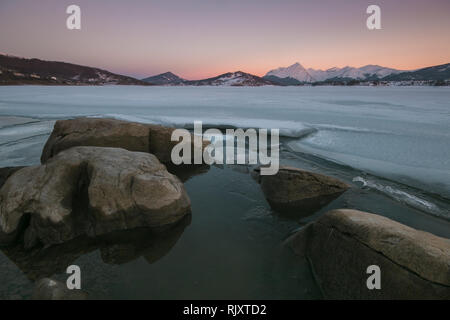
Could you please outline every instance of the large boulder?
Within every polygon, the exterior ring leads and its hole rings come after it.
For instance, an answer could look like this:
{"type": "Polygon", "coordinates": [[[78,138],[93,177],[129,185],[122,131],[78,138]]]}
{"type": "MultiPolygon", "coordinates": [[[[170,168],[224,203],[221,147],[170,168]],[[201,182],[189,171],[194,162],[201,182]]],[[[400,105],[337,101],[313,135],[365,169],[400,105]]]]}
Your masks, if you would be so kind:
{"type": "Polygon", "coordinates": [[[3,185],[12,174],[21,169],[25,167],[22,166],[17,166],[19,167],[8,167],[0,168],[0,189],[3,185]]]}
{"type": "Polygon", "coordinates": [[[339,196],[349,188],[347,184],[334,178],[292,167],[283,166],[279,168],[278,174],[272,175],[261,175],[259,178],[262,190],[268,202],[273,209],[281,213],[285,213],[301,215],[307,215],[318,210],[339,196]]]}
{"type": "MultiPolygon", "coordinates": [[[[178,144],[178,141],[171,141],[172,132],[176,129],[157,125],[148,125],[149,138],[148,139],[149,143],[149,147],[148,151],[156,156],[161,162],[166,163],[171,163],[171,153],[174,146],[178,144]]],[[[191,134],[192,150],[193,152],[193,137],[191,134]]],[[[193,162],[193,156],[192,158],[192,164],[193,162]]]]}
{"type": "Polygon", "coordinates": [[[109,147],[122,148],[130,151],[149,152],[149,130],[147,125],[111,119],[83,118],[76,118],[78,119],[60,120],[56,121],[52,132],[44,147],[41,157],[41,162],[44,163],[49,159],[64,150],[77,146],[88,146],[109,147]]]}
{"type": "MultiPolygon", "coordinates": [[[[75,146],[90,146],[122,148],[131,151],[135,151],[153,153],[162,163],[171,163],[171,150],[179,141],[171,141],[172,132],[176,129],[158,125],[137,123],[113,119],[93,118],[78,118],[67,120],[60,120],[55,123],[54,129],[45,146],[41,158],[41,162],[43,163],[60,152],[75,146]]],[[[192,157],[194,153],[193,137],[192,140],[192,157]]],[[[210,142],[203,142],[203,148],[210,142]]]]}
{"type": "Polygon", "coordinates": [[[293,249],[296,254],[307,257],[311,264],[315,276],[326,298],[337,299],[450,299],[450,239],[441,238],[426,232],[419,231],[379,215],[372,214],[354,210],[341,209],[328,212],[316,221],[306,226],[287,240],[287,245],[293,249]],[[367,273],[367,268],[373,265],[380,267],[381,289],[368,289],[367,280],[372,275],[367,273]]]}
{"type": "Polygon", "coordinates": [[[21,230],[25,228],[24,237],[25,247],[32,247],[39,242],[45,245],[61,243],[81,235],[96,236],[118,230],[132,229],[138,227],[158,227],[175,223],[190,212],[190,201],[180,180],[168,172],[155,156],[147,153],[133,152],[118,148],[82,147],[75,147],[60,153],[42,165],[24,168],[16,172],[8,179],[0,190],[0,244],[10,244],[21,230]]]}

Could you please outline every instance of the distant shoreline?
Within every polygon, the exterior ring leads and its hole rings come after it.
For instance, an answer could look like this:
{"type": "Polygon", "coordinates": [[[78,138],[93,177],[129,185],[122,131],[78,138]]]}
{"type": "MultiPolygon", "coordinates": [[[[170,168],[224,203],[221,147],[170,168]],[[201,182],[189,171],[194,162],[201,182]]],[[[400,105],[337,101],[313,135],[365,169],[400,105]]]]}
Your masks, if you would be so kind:
{"type": "Polygon", "coordinates": [[[407,71],[397,70],[370,65],[358,69],[347,67],[339,71],[344,71],[336,74],[335,70],[310,70],[316,72],[327,73],[328,77],[313,77],[298,63],[286,68],[282,68],[270,71],[263,77],[241,71],[229,72],[205,79],[193,80],[184,79],[170,72],[160,74],[142,79],[116,74],[106,70],[64,62],[48,61],[36,59],[30,59],[0,54],[0,85],[77,85],[132,85],[151,86],[155,85],[172,86],[256,86],[322,86],[326,85],[339,86],[399,86],[408,85],[433,86],[450,86],[450,64],[428,67],[417,70],[407,71]],[[358,74],[349,74],[349,70],[358,70],[358,74]],[[370,70],[364,69],[370,66],[370,70]]]}
{"type": "Polygon", "coordinates": [[[450,82],[446,84],[442,85],[430,84],[394,84],[396,83],[388,84],[373,85],[371,84],[355,84],[350,85],[340,84],[312,84],[281,86],[283,85],[260,85],[256,86],[248,85],[159,85],[151,84],[147,85],[135,84],[76,84],[46,83],[1,83],[0,81],[0,86],[6,87],[23,86],[31,86],[38,87],[36,86],[57,87],[102,87],[121,86],[128,87],[126,86],[135,87],[203,87],[207,87],[240,88],[238,87],[247,88],[272,87],[281,87],[279,88],[288,87],[292,88],[295,87],[446,87],[450,87],[450,82]]]}

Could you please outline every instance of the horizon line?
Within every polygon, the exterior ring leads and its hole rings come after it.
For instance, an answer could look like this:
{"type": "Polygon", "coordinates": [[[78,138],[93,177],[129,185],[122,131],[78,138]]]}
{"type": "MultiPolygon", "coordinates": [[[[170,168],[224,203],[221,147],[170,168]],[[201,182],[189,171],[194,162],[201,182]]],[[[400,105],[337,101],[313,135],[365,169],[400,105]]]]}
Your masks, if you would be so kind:
{"type": "Polygon", "coordinates": [[[3,52],[0,51],[0,55],[29,60],[35,59],[50,62],[64,63],[76,65],[86,67],[105,70],[109,72],[134,78],[138,80],[142,80],[147,78],[156,76],[161,75],[167,73],[171,73],[179,77],[184,80],[195,81],[207,79],[211,78],[228,73],[232,73],[241,72],[254,75],[263,78],[268,72],[282,68],[287,68],[296,64],[300,65],[307,70],[311,69],[314,70],[326,71],[331,69],[336,68],[342,69],[348,67],[357,69],[368,66],[377,66],[385,68],[393,69],[404,72],[411,72],[430,67],[442,65],[450,63],[450,62],[441,64],[433,65],[428,65],[417,68],[409,69],[398,69],[394,67],[380,65],[371,63],[362,65],[357,67],[349,65],[341,66],[343,67],[338,66],[328,67],[330,68],[317,69],[310,67],[305,67],[304,65],[297,61],[287,66],[283,66],[274,68],[267,71],[262,75],[255,73],[244,71],[240,69],[233,71],[229,71],[219,72],[212,76],[206,76],[202,78],[194,79],[190,79],[170,70],[149,75],[142,77],[134,75],[136,74],[119,71],[115,71],[111,68],[105,67],[93,66],[88,64],[71,62],[63,60],[57,60],[41,58],[29,57],[25,57],[20,55],[16,55],[3,52]]]}

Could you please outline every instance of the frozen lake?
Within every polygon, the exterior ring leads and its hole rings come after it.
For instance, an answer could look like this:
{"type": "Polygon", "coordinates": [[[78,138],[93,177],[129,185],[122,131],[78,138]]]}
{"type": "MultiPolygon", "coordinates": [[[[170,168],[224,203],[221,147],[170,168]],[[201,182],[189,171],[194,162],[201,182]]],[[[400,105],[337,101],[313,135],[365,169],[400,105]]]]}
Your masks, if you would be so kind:
{"type": "Polygon", "coordinates": [[[47,87],[23,86],[18,87],[0,87],[0,167],[38,164],[42,149],[56,120],[78,116],[111,117],[134,121],[159,123],[190,128],[195,120],[202,120],[205,127],[224,126],[266,128],[279,128],[282,134],[281,163],[334,176],[353,185],[351,189],[310,217],[285,218],[271,211],[258,185],[249,174],[249,168],[242,166],[211,167],[208,172],[192,178],[185,183],[192,205],[192,220],[160,239],[149,239],[145,236],[135,243],[123,242],[119,237],[114,244],[96,247],[71,246],[53,249],[34,258],[27,253],[4,250],[0,253],[0,298],[29,298],[34,279],[45,276],[66,280],[65,266],[76,263],[83,271],[83,287],[92,298],[199,299],[301,299],[321,298],[321,294],[314,282],[307,261],[298,259],[280,245],[289,234],[326,211],[337,208],[352,208],[380,214],[410,226],[450,238],[450,191],[450,88],[414,87],[264,87],[254,88],[232,87],[47,87]]]}

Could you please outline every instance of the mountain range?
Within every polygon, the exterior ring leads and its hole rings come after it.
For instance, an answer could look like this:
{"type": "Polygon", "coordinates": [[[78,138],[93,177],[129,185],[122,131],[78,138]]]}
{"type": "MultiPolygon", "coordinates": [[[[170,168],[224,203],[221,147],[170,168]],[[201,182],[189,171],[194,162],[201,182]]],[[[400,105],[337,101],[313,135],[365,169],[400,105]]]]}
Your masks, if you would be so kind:
{"type": "Polygon", "coordinates": [[[394,74],[397,74],[405,72],[404,70],[399,70],[383,67],[376,65],[367,65],[359,68],[351,67],[338,68],[336,67],[325,70],[319,70],[310,68],[308,69],[305,68],[298,62],[288,67],[282,67],[268,72],[264,77],[274,80],[277,78],[282,78],[280,79],[288,78],[297,80],[302,83],[310,83],[323,81],[333,79],[344,79],[367,80],[373,80],[382,79],[387,76],[394,74]]]}
{"type": "Polygon", "coordinates": [[[180,85],[203,86],[252,86],[277,85],[271,81],[248,73],[240,71],[236,71],[222,74],[215,77],[199,80],[189,80],[183,79],[170,72],[165,73],[143,79],[145,81],[151,84],[156,85],[180,85]]]}
{"type": "Polygon", "coordinates": [[[142,85],[188,86],[255,86],[274,85],[283,86],[313,84],[355,84],[372,82],[376,83],[381,82],[390,83],[450,85],[450,64],[429,67],[410,71],[400,70],[374,65],[369,65],[358,68],[348,66],[343,68],[332,68],[325,70],[319,70],[310,68],[306,69],[299,62],[287,67],[282,67],[269,71],[265,76],[261,77],[240,71],[226,73],[210,78],[198,80],[190,80],[184,79],[172,73],[168,72],[145,78],[141,80],[113,73],[105,70],[63,62],[47,61],[36,59],[30,59],[0,54],[0,85],[38,84],[45,85],[142,85]]]}
{"type": "Polygon", "coordinates": [[[348,66],[341,68],[336,67],[325,70],[319,70],[310,68],[306,69],[300,63],[296,63],[290,66],[279,68],[268,72],[264,77],[260,77],[240,71],[231,73],[226,73],[213,78],[198,80],[185,80],[171,73],[166,73],[144,79],[143,80],[155,85],[190,85],[197,86],[201,85],[222,86],[251,86],[274,85],[287,86],[309,84],[340,84],[372,82],[432,82],[429,84],[450,84],[450,64],[447,64],[410,71],[400,70],[374,65],[368,65],[358,68],[348,66]]]}

